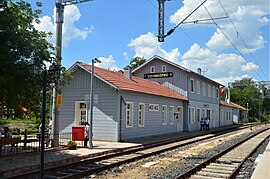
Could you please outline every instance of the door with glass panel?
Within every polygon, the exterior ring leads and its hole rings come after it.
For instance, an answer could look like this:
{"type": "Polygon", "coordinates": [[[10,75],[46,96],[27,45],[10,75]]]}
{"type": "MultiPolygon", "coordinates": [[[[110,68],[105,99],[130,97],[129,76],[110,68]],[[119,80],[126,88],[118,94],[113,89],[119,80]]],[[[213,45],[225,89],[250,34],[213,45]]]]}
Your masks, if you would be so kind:
{"type": "Polygon", "coordinates": [[[178,119],[176,119],[177,123],[177,130],[178,132],[183,131],[183,107],[181,106],[179,106],[177,107],[178,119]]]}

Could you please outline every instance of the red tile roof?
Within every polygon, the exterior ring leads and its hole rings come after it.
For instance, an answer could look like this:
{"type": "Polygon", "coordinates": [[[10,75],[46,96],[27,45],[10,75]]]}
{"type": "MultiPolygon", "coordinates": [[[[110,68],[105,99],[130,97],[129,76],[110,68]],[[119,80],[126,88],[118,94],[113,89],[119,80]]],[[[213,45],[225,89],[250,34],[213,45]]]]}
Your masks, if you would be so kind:
{"type": "MultiPolygon", "coordinates": [[[[132,75],[132,80],[126,78],[123,74],[111,71],[97,67],[95,67],[95,75],[96,75],[116,87],[123,90],[139,92],[149,94],[160,96],[184,100],[188,100],[187,98],[181,95],[162,85],[158,83],[147,80],[133,76],[132,75]]],[[[78,62],[80,66],[84,67],[85,68],[90,71],[91,71],[91,65],[82,62],[78,62]]]]}
{"type": "Polygon", "coordinates": [[[224,101],[220,100],[220,104],[226,106],[232,107],[244,110],[245,110],[247,109],[239,105],[232,102],[229,103],[224,101]]]}

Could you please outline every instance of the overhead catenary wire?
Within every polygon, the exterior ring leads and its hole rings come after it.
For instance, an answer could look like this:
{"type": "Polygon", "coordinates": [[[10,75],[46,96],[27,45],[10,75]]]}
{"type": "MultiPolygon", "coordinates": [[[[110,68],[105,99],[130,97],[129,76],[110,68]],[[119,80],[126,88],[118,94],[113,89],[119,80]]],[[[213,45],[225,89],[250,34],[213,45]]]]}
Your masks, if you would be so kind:
{"type": "Polygon", "coordinates": [[[213,18],[212,16],[206,7],[203,5],[206,11],[216,26],[224,36],[236,50],[240,56],[244,57],[243,58],[252,69],[259,77],[263,80],[263,79],[259,73],[255,70],[253,66],[249,64],[247,60],[244,56],[236,46],[235,44],[234,46],[234,44],[223,31],[213,18]]]}
{"type": "MultiPolygon", "coordinates": [[[[180,31],[184,33],[189,39],[195,43],[199,44],[198,43],[198,42],[192,38],[189,34],[187,34],[184,30],[180,29],[180,31]]],[[[158,8],[151,0],[147,0],[152,6],[158,10],[158,8]]],[[[171,19],[165,14],[165,17],[169,20],[171,19]]]]}
{"type": "Polygon", "coordinates": [[[261,70],[263,74],[266,78],[267,80],[267,76],[264,72],[260,67],[258,64],[257,60],[255,58],[247,46],[239,31],[238,31],[236,27],[232,21],[232,20],[228,14],[224,7],[220,1],[221,0],[218,0],[219,3],[225,13],[228,18],[229,18],[230,22],[234,28],[237,34],[237,37],[241,37],[240,38],[243,43],[245,47],[248,51],[252,58],[258,66],[260,70],[261,70]]]}
{"type": "Polygon", "coordinates": [[[205,1],[201,2],[201,4],[194,9],[190,14],[187,15],[189,16],[187,16],[173,28],[169,30],[165,36],[164,37],[168,36],[172,34],[176,28],[177,28],[187,19],[196,11],[208,0],[203,0],[205,1]]]}
{"type": "MultiPolygon", "coordinates": [[[[179,30],[185,34],[190,40],[197,44],[200,44],[188,34],[182,29],[180,27],[179,30]]],[[[158,10],[158,8],[151,0],[147,0],[154,8],[158,10]]],[[[229,72],[231,69],[229,67],[225,66],[224,66],[229,72]]],[[[171,19],[165,14],[165,17],[169,20],[171,19]]],[[[226,17],[222,17],[220,18],[216,18],[219,19],[224,18],[226,17]]],[[[199,18],[204,14],[204,13],[200,15],[199,18]]],[[[208,7],[210,7],[211,4],[210,3],[208,7]]],[[[205,73],[207,71],[206,69],[205,73]]],[[[211,20],[213,19],[208,19],[211,20]]],[[[183,22],[182,24],[184,24],[183,22]]],[[[213,24],[212,22],[211,24],[213,24]]]]}

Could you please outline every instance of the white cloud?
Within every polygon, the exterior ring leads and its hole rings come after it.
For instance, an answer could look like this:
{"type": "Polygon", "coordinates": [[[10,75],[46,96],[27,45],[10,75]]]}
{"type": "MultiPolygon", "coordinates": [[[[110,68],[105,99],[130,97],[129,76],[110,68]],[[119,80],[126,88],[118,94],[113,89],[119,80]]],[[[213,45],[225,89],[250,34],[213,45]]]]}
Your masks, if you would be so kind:
{"type": "Polygon", "coordinates": [[[212,51],[207,48],[202,48],[197,44],[195,44],[183,55],[181,64],[185,67],[194,71],[197,71],[197,68],[201,68],[203,72],[206,71],[205,76],[215,80],[223,84],[227,84],[227,83],[244,75],[248,75],[254,73],[254,69],[258,70],[258,66],[253,63],[246,63],[242,56],[234,54],[228,54],[224,53],[219,55],[216,51],[212,51]]]}
{"type": "Polygon", "coordinates": [[[109,55],[109,57],[101,57],[97,58],[102,62],[100,63],[96,63],[95,66],[97,66],[101,68],[108,69],[112,71],[118,71],[119,69],[116,65],[116,61],[114,60],[112,55],[109,55]]]}
{"type": "MultiPolygon", "coordinates": [[[[93,31],[93,26],[89,27],[85,27],[84,29],[80,29],[74,24],[80,19],[81,15],[81,14],[79,10],[76,6],[72,5],[70,5],[65,7],[64,14],[64,20],[62,33],[63,35],[63,46],[68,46],[68,45],[72,40],[77,39],[81,39],[83,40],[87,38],[89,34],[93,31]]],[[[52,37],[48,38],[48,41],[54,44],[55,44],[55,39],[56,39],[55,35],[56,27],[55,20],[56,14],[56,10],[54,7],[54,17],[53,15],[54,21],[53,21],[52,17],[46,16],[39,18],[40,22],[40,24],[38,24],[34,23],[35,28],[38,30],[53,33],[52,37]]]]}
{"type": "Polygon", "coordinates": [[[153,33],[149,32],[147,34],[143,34],[136,38],[131,40],[131,42],[127,45],[132,48],[133,48],[135,52],[135,56],[143,57],[147,59],[155,55],[158,55],[164,58],[172,61],[176,63],[178,63],[178,58],[180,57],[180,53],[178,49],[178,48],[173,49],[172,51],[168,52],[164,49],[160,48],[162,44],[158,42],[157,37],[155,37],[153,33]]]}
{"type": "MultiPolygon", "coordinates": [[[[268,0],[261,0],[237,1],[237,3],[233,0],[220,1],[233,22],[233,23],[244,40],[247,46],[251,52],[255,52],[258,49],[264,48],[265,40],[260,29],[262,27],[269,24],[269,19],[265,16],[270,13],[270,8],[268,0]]],[[[239,48],[242,53],[248,53],[248,51],[245,47],[236,31],[233,26],[228,19],[223,20],[218,20],[216,21],[222,30],[235,45],[239,48]]],[[[174,13],[170,18],[171,23],[177,24],[181,21],[200,4],[201,4],[201,0],[183,0],[183,6],[174,13]]],[[[209,40],[206,45],[212,50],[219,51],[227,49],[232,48],[232,46],[220,31],[214,26],[217,30],[209,40]]],[[[206,1],[205,6],[213,17],[222,17],[226,16],[226,15],[218,1],[206,1]]],[[[189,21],[201,19],[210,18],[208,14],[202,5],[196,12],[189,17],[186,21],[189,21]]],[[[189,25],[186,27],[190,27],[194,25],[189,25]]],[[[183,24],[181,27],[185,27],[183,24]]]]}
{"type": "Polygon", "coordinates": [[[123,56],[125,60],[130,61],[130,58],[128,56],[128,52],[123,52],[123,56]]]}
{"type": "Polygon", "coordinates": [[[246,71],[252,73],[257,73],[259,69],[259,66],[253,63],[254,62],[249,62],[246,64],[241,66],[241,70],[244,71],[246,71]]]}

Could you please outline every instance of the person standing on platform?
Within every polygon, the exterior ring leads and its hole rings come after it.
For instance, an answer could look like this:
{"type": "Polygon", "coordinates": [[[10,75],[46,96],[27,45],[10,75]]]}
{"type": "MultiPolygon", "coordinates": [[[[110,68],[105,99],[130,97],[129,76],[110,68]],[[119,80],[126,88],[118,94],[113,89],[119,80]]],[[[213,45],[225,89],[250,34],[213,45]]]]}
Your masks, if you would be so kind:
{"type": "Polygon", "coordinates": [[[4,127],[4,134],[6,138],[11,138],[12,136],[12,134],[9,128],[8,127],[4,127]]]}
{"type": "Polygon", "coordinates": [[[84,134],[85,132],[84,141],[84,147],[87,147],[87,143],[89,139],[89,134],[88,136],[89,132],[89,127],[90,127],[88,122],[85,122],[84,124],[85,126],[84,131],[85,129],[84,134]]]}
{"type": "Polygon", "coordinates": [[[201,117],[200,124],[201,128],[200,126],[200,131],[204,131],[205,127],[204,123],[204,119],[202,118],[201,117]]]}
{"type": "Polygon", "coordinates": [[[209,131],[209,121],[208,116],[205,120],[205,125],[206,131],[209,131]]]}

